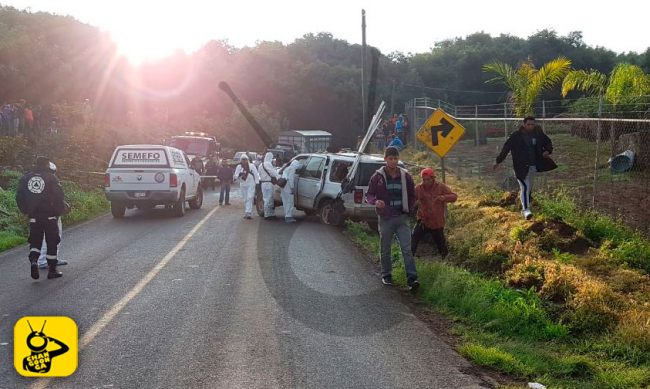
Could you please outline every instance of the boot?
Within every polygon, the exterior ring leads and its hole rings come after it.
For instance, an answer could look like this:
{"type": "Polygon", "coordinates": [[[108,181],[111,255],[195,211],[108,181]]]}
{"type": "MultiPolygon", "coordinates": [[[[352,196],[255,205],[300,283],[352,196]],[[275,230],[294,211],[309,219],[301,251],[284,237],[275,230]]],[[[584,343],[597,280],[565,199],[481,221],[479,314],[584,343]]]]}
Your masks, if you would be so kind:
{"type": "Polygon", "coordinates": [[[30,258],[31,276],[34,279],[39,279],[40,275],[37,261],[38,261],[38,258],[30,258]]]}
{"type": "Polygon", "coordinates": [[[62,272],[60,272],[56,270],[57,260],[55,259],[53,260],[48,260],[49,269],[47,277],[48,279],[52,279],[62,277],[62,272]]]}

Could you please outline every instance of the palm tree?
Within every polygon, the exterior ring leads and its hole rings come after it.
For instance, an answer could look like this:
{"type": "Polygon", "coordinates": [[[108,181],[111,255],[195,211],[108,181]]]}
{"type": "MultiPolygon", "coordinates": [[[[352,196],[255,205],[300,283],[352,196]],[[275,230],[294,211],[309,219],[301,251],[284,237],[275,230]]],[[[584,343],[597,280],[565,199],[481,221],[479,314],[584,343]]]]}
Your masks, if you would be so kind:
{"type": "Polygon", "coordinates": [[[572,90],[579,90],[593,96],[604,97],[606,101],[614,106],[614,109],[624,103],[633,103],[643,96],[650,94],[650,75],[645,74],[643,70],[638,66],[626,63],[620,63],[614,68],[609,77],[598,71],[591,69],[589,71],[581,70],[573,70],[567,73],[563,81],[562,90],[563,98],[572,90]]]}
{"type": "Polygon", "coordinates": [[[542,92],[551,88],[565,77],[570,68],[571,61],[564,57],[559,57],[548,62],[537,70],[530,59],[520,65],[517,69],[513,69],[510,65],[497,62],[490,63],[483,66],[483,71],[497,74],[497,76],[487,81],[487,83],[500,82],[504,84],[510,91],[510,98],[514,104],[515,115],[520,116],[532,115],[534,103],[542,92]]]}

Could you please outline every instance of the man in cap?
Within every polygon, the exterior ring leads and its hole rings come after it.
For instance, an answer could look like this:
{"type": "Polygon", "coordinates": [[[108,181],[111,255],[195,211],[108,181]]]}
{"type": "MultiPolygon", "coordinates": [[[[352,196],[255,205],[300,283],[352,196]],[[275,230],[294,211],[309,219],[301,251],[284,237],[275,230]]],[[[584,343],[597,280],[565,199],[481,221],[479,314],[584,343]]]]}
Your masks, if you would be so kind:
{"type": "Polygon", "coordinates": [[[436,175],[434,170],[430,168],[425,168],[420,173],[423,182],[415,187],[417,211],[417,223],[412,231],[411,248],[414,256],[420,241],[426,234],[431,234],[440,254],[444,258],[448,253],[448,249],[444,234],[446,203],[455,202],[457,199],[457,195],[451,191],[449,187],[442,183],[436,181],[436,175]]]}
{"type": "Polygon", "coordinates": [[[31,270],[31,276],[34,280],[39,278],[38,262],[44,237],[47,243],[47,251],[46,258],[49,266],[48,279],[61,277],[63,273],[56,271],[57,261],[57,251],[60,240],[57,219],[66,212],[67,208],[62,187],[55,175],[50,172],[50,159],[41,156],[37,158],[35,168],[20,179],[16,193],[16,202],[21,212],[29,216],[29,237],[30,249],[29,258],[31,270]]]}
{"type": "MultiPolygon", "coordinates": [[[[39,256],[38,263],[39,269],[44,269],[48,268],[48,265],[46,257],[47,247],[47,243],[46,239],[43,239],[43,243],[41,249],[40,258],[39,256]]],[[[62,218],[58,216],[57,222],[59,233],[59,239],[61,243],[62,237],[62,218]]],[[[57,266],[67,265],[67,261],[60,258],[58,247],[57,249],[57,266]]],[[[52,161],[49,164],[49,170],[51,173],[56,175],[57,169],[56,165],[52,161]]],[[[60,247],[60,242],[58,246],[60,247]]]]}

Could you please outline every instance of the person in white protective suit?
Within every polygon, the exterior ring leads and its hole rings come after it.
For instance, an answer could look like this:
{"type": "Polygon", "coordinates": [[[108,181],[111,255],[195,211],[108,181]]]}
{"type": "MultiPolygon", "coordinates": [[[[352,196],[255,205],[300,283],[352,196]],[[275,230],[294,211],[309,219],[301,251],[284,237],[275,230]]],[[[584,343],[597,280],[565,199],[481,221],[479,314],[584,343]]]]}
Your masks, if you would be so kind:
{"type": "Polygon", "coordinates": [[[284,210],[285,214],[285,222],[289,223],[293,223],[297,221],[293,218],[294,202],[295,184],[295,180],[296,170],[300,167],[300,163],[298,160],[294,160],[283,172],[282,177],[288,181],[283,189],[282,187],[281,196],[284,210]]]}
{"type": "Polygon", "coordinates": [[[245,154],[241,158],[240,163],[236,168],[234,173],[233,180],[239,183],[242,197],[244,201],[244,219],[252,219],[253,200],[254,202],[256,184],[259,183],[259,175],[257,170],[253,164],[249,163],[249,158],[245,154]]]}
{"type": "Polygon", "coordinates": [[[273,158],[273,154],[271,152],[267,152],[262,163],[258,168],[259,173],[264,204],[264,220],[270,220],[275,219],[275,213],[273,196],[274,186],[280,176],[274,167],[272,162],[273,158]]]}

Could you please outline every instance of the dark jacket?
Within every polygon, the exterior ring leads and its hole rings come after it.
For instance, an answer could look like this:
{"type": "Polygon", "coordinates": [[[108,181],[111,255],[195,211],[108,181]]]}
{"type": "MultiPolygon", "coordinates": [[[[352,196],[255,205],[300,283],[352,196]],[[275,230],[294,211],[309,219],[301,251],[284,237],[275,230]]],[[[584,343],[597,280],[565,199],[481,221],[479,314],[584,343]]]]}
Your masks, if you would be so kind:
{"type": "MultiPolygon", "coordinates": [[[[513,165],[516,177],[521,180],[525,180],[529,170],[528,155],[527,147],[523,135],[524,130],[522,125],[519,130],[510,135],[496,159],[496,163],[501,163],[507,157],[508,153],[512,153],[513,165]]],[[[533,133],[531,135],[537,138],[537,143],[535,146],[535,151],[536,167],[538,172],[543,172],[555,169],[557,166],[552,159],[543,157],[543,153],[547,150],[550,155],[553,151],[553,146],[551,140],[542,130],[539,126],[536,126],[533,133]]]]}
{"type": "Polygon", "coordinates": [[[37,169],[32,172],[25,174],[20,180],[16,192],[16,201],[20,210],[31,218],[56,217],[63,215],[66,210],[66,206],[63,190],[56,176],[48,171],[37,169]]]}
{"type": "MultiPolygon", "coordinates": [[[[376,171],[371,178],[369,182],[369,186],[366,197],[368,203],[374,205],[377,200],[382,200],[386,205],[383,209],[375,208],[378,216],[387,218],[393,216],[390,207],[390,196],[386,186],[387,173],[384,166],[376,171]]],[[[405,169],[400,168],[400,174],[403,178],[402,193],[403,203],[403,213],[409,214],[414,212],[416,199],[415,194],[415,187],[414,182],[411,176],[405,169]]]]}
{"type": "Polygon", "coordinates": [[[227,165],[223,165],[218,168],[218,172],[217,175],[221,183],[232,183],[233,179],[234,169],[231,167],[227,165]]]}

